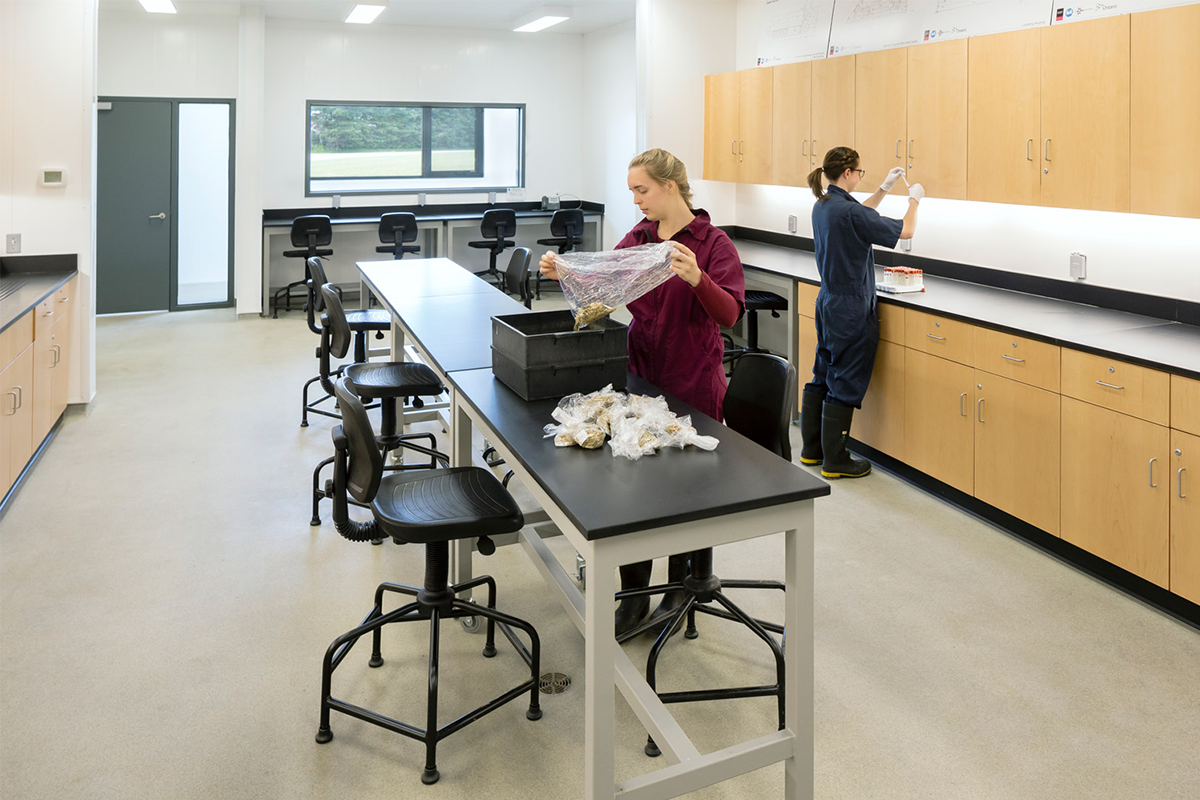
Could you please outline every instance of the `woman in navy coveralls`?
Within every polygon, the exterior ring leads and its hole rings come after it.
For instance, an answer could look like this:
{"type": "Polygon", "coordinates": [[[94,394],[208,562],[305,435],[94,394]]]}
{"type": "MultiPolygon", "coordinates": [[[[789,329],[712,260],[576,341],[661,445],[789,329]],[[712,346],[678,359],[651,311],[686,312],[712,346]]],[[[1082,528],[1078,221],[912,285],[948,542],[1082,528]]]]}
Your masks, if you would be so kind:
{"type": "Polygon", "coordinates": [[[816,198],[812,213],[816,260],[821,281],[816,310],[817,346],[812,381],[805,386],[801,402],[802,464],[822,464],[822,475],[828,478],[861,477],[871,472],[869,462],[852,457],[846,448],[854,409],[860,407],[871,377],[879,333],[876,298],[873,244],[893,248],[899,240],[913,237],[917,207],[925,192],[919,183],[909,186],[909,208],[903,220],[882,217],[875,209],[904,172],[900,167],[893,168],[877,191],[861,203],[851,195],[865,175],[856,150],[840,146],[827,152],[822,166],[811,173],[807,180],[816,198]],[[822,174],[829,182],[827,191],[822,192],[822,174]]]}
{"type": "MultiPolygon", "coordinates": [[[[627,305],[633,318],[628,331],[629,370],[715,419],[722,420],[722,404],[727,386],[722,362],[724,347],[719,327],[732,327],[744,312],[744,278],[740,257],[727,234],[712,224],[706,210],[692,208],[690,188],[683,163],[665,150],[651,149],[633,158],[628,169],[628,186],[644,218],[618,242],[617,249],[665,241],[675,244],[671,267],[675,277],[627,305]]],[[[623,598],[616,614],[616,634],[633,629],[648,612],[648,597],[623,598]]],[[[642,588],[650,584],[652,561],[621,566],[622,589],[642,588]]],[[[687,570],[687,554],[669,558],[668,580],[681,581],[687,570]]],[[[665,617],[684,601],[680,592],[666,594],[654,617],[665,617]]],[[[557,280],[557,271],[551,253],[545,253],[538,265],[543,275],[557,280]]]]}

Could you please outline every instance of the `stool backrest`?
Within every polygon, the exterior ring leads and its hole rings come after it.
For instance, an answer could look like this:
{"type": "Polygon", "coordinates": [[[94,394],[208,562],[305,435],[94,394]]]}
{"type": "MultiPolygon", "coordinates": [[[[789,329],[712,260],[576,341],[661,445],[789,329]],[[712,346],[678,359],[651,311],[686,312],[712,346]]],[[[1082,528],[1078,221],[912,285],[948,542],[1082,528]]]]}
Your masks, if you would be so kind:
{"type": "Polygon", "coordinates": [[[787,460],[791,461],[791,451],[789,438],[791,398],[795,397],[797,389],[796,369],[785,359],[770,354],[752,353],[740,357],[732,374],[723,404],[723,411],[726,423],[730,428],[787,460]]]}
{"type": "Polygon", "coordinates": [[[516,247],[512,253],[508,267],[505,273],[505,288],[508,293],[517,295],[527,308],[531,308],[531,300],[529,288],[529,281],[531,254],[530,248],[524,247],[516,247]]]}
{"type": "Polygon", "coordinates": [[[402,242],[411,242],[417,239],[418,231],[416,218],[413,213],[403,212],[393,212],[382,215],[379,228],[379,238],[381,242],[387,244],[394,243],[398,240],[402,242]]]}
{"type": "Polygon", "coordinates": [[[354,499],[362,503],[369,503],[374,499],[380,484],[384,466],[380,451],[376,446],[374,432],[363,404],[353,389],[353,385],[348,378],[342,377],[337,380],[334,385],[342,420],[341,426],[346,437],[348,446],[347,490],[354,499]]]}
{"type": "Polygon", "coordinates": [[[557,237],[568,237],[574,240],[581,240],[583,229],[583,211],[579,209],[561,209],[554,212],[551,218],[550,227],[551,235],[557,237]]]}
{"type": "Polygon", "coordinates": [[[310,297],[314,310],[318,313],[323,311],[325,307],[320,288],[329,282],[319,257],[308,258],[306,263],[309,274],[308,284],[311,291],[310,297]]]}
{"type": "Polygon", "coordinates": [[[334,286],[328,282],[320,286],[320,293],[323,298],[325,309],[323,319],[329,327],[330,335],[330,354],[337,358],[344,358],[348,352],[351,344],[352,334],[343,306],[334,286]]]}
{"type": "Polygon", "coordinates": [[[515,235],[516,229],[516,221],[515,212],[511,209],[488,209],[484,214],[481,223],[481,235],[487,239],[501,239],[515,235]]]}
{"type": "Polygon", "coordinates": [[[317,247],[331,245],[332,237],[332,231],[330,219],[327,215],[307,215],[296,218],[292,225],[290,235],[292,247],[305,247],[314,249],[317,247]]]}

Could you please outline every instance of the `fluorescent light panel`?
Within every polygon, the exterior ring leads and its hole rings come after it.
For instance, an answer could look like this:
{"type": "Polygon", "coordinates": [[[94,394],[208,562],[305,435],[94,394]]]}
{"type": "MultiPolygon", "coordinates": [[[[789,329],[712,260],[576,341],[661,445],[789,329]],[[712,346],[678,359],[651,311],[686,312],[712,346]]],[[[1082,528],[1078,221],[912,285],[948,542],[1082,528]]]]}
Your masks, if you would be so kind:
{"type": "Polygon", "coordinates": [[[138,0],[145,10],[150,13],[176,14],[177,12],[172,0],[138,0]]]}
{"type": "Polygon", "coordinates": [[[514,22],[514,32],[537,32],[570,19],[570,12],[566,8],[554,6],[544,6],[535,11],[518,18],[514,22]]]}
{"type": "Polygon", "coordinates": [[[345,20],[346,23],[353,24],[371,24],[387,6],[383,5],[357,4],[352,10],[345,20]]]}

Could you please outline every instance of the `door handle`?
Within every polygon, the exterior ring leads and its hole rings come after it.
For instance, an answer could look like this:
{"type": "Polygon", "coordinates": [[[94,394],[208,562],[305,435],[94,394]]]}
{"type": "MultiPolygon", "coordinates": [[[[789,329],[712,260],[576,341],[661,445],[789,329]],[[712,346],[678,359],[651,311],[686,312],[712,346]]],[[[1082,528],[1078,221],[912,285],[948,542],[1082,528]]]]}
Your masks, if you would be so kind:
{"type": "Polygon", "coordinates": [[[1112,389],[1118,390],[1122,390],[1126,387],[1111,384],[1097,380],[1096,384],[1112,389]]]}
{"type": "Polygon", "coordinates": [[[1049,155],[1049,145],[1051,141],[1049,137],[1045,139],[1044,146],[1044,160],[1048,162],[1052,160],[1049,155]]]}
{"type": "Polygon", "coordinates": [[[960,416],[964,417],[968,416],[965,410],[965,402],[966,392],[960,394],[960,416]]]}
{"type": "Polygon", "coordinates": [[[161,212],[156,215],[150,215],[148,219],[156,219],[165,220],[166,216],[165,212],[161,212]]]}
{"type": "Polygon", "coordinates": [[[50,366],[51,368],[55,367],[60,363],[61,359],[61,346],[56,344],[52,346],[52,350],[54,354],[54,361],[50,366]]]}
{"type": "Polygon", "coordinates": [[[900,159],[900,155],[899,151],[900,145],[902,140],[897,139],[895,145],[894,156],[897,160],[900,159]]]}
{"type": "Polygon", "coordinates": [[[813,139],[811,142],[811,164],[815,166],[816,146],[817,140],[813,139]]]}
{"type": "Polygon", "coordinates": [[[737,144],[737,140],[732,140],[731,143],[731,154],[737,155],[737,150],[736,146],[737,144]]]}
{"type": "Polygon", "coordinates": [[[907,158],[910,163],[908,164],[908,168],[912,169],[912,163],[913,155],[912,155],[914,140],[910,139],[908,143],[907,152],[907,158]]]}
{"type": "Polygon", "coordinates": [[[802,140],[802,156],[807,157],[808,155],[807,150],[808,144],[808,140],[802,140]]]}
{"type": "Polygon", "coordinates": [[[977,402],[977,418],[978,422],[982,423],[986,422],[985,421],[982,416],[982,409],[985,398],[980,398],[977,402]]]}
{"type": "Polygon", "coordinates": [[[1154,481],[1154,465],[1158,458],[1151,458],[1149,461],[1149,481],[1151,488],[1157,488],[1157,485],[1154,481]]]}
{"type": "Polygon", "coordinates": [[[1006,354],[1001,354],[1004,359],[1019,363],[1024,363],[1025,359],[1013,357],[1006,354]]]}
{"type": "Polygon", "coordinates": [[[942,337],[927,333],[927,337],[933,339],[941,341],[945,341],[947,337],[942,337]]]}
{"type": "Polygon", "coordinates": [[[8,395],[12,395],[13,401],[11,410],[6,413],[6,415],[10,416],[14,415],[19,407],[18,400],[18,395],[16,390],[12,390],[4,394],[8,395]]]}
{"type": "Polygon", "coordinates": [[[1177,487],[1178,497],[1181,499],[1187,499],[1183,491],[1183,475],[1187,468],[1179,468],[1177,472],[1177,487]]]}
{"type": "Polygon", "coordinates": [[[742,161],[743,149],[744,141],[739,139],[738,144],[738,154],[739,158],[738,159],[740,164],[742,161]]]}
{"type": "Polygon", "coordinates": [[[1028,161],[1032,161],[1032,159],[1030,151],[1033,140],[1033,138],[1031,137],[1027,139],[1026,152],[1026,158],[1028,161]]]}

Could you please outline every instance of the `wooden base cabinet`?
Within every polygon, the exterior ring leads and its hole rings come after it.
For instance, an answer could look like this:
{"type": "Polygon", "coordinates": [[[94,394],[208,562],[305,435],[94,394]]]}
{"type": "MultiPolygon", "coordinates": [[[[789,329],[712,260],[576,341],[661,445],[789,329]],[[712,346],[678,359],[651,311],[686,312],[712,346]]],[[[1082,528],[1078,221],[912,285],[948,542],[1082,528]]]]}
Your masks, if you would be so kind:
{"type": "Polygon", "coordinates": [[[14,360],[0,371],[0,499],[4,496],[21,473],[33,452],[34,364],[34,349],[31,343],[16,356],[14,360]]]}
{"type": "Polygon", "coordinates": [[[1172,429],[1170,471],[1167,477],[1171,494],[1170,526],[1170,591],[1200,604],[1200,437],[1172,429]]]}
{"type": "Polygon", "coordinates": [[[905,348],[901,345],[887,341],[880,341],[878,347],[870,384],[860,410],[855,413],[852,432],[854,438],[894,458],[905,460],[904,446],[905,400],[905,348]]]}
{"type": "Polygon", "coordinates": [[[907,464],[969,495],[974,492],[974,437],[975,371],[972,367],[906,348],[904,375],[904,446],[907,464]]]}
{"type": "Polygon", "coordinates": [[[1062,503],[1061,538],[1164,588],[1170,588],[1169,552],[1170,494],[1174,486],[1169,471],[1169,428],[1065,396],[1061,400],[1062,503]]]}
{"type": "Polygon", "coordinates": [[[1058,535],[1060,524],[1060,395],[1019,382],[977,370],[975,392],[975,497],[1051,534],[1058,535]]]}
{"type": "Polygon", "coordinates": [[[801,314],[797,318],[798,326],[798,337],[797,362],[799,366],[797,376],[798,408],[802,407],[802,398],[805,384],[812,380],[812,368],[814,363],[817,346],[817,336],[814,317],[801,314]]]}

